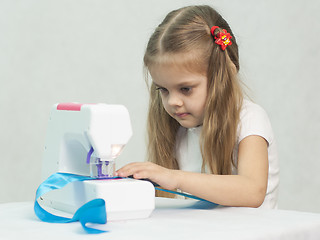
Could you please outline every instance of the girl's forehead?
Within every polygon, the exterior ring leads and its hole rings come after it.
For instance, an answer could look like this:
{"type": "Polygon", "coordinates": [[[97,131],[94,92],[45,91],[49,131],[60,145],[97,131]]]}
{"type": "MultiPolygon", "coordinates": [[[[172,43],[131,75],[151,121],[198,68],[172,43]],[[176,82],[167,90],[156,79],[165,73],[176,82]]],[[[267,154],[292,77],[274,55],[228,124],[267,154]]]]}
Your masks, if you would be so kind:
{"type": "Polygon", "coordinates": [[[179,87],[188,85],[197,85],[201,83],[207,83],[207,77],[205,73],[201,73],[197,71],[192,71],[189,69],[182,66],[172,65],[165,65],[161,64],[161,65],[154,66],[150,72],[152,79],[153,84],[157,86],[169,88],[174,87],[179,87]]]}
{"type": "Polygon", "coordinates": [[[187,72],[197,74],[206,75],[207,73],[207,69],[208,65],[204,60],[204,59],[200,57],[195,54],[189,53],[188,54],[182,53],[178,54],[177,53],[173,54],[167,54],[157,57],[153,63],[148,66],[148,68],[151,74],[157,72],[161,71],[165,71],[169,69],[173,71],[187,72]]]}

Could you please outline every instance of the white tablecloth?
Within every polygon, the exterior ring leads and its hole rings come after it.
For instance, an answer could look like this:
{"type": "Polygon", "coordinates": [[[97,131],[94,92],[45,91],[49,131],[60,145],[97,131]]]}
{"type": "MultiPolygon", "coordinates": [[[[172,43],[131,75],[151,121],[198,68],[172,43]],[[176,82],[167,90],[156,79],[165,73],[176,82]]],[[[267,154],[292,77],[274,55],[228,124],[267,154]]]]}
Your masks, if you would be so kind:
{"type": "Polygon", "coordinates": [[[79,240],[84,239],[88,240],[92,239],[131,240],[155,240],[159,239],[163,240],[176,239],[186,240],[190,239],[194,240],[203,239],[235,239],[239,240],[262,239],[270,240],[277,239],[286,240],[284,239],[293,240],[320,239],[320,214],[280,210],[268,210],[245,208],[241,208],[219,207],[214,209],[204,203],[187,200],[168,199],[156,198],[156,208],[150,218],[145,219],[110,222],[105,225],[99,225],[99,228],[109,230],[109,232],[96,235],[89,235],[85,233],[79,223],[57,224],[41,222],[35,215],[33,211],[33,202],[10,203],[0,204],[0,240],[23,239],[44,239],[48,240],[55,239],[74,239],[79,240]]]}

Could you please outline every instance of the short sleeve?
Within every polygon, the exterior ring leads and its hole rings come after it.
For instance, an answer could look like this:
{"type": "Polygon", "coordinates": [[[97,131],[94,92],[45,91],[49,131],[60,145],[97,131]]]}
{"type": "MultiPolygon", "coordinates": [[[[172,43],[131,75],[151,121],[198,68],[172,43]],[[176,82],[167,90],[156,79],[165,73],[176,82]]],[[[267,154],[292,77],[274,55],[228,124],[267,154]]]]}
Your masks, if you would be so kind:
{"type": "Polygon", "coordinates": [[[272,143],[273,139],[273,133],[270,121],[267,114],[263,108],[258,105],[247,100],[244,100],[242,108],[240,115],[240,122],[238,128],[238,142],[239,142],[245,138],[245,137],[253,135],[257,135],[263,137],[267,141],[269,145],[272,143]]]}

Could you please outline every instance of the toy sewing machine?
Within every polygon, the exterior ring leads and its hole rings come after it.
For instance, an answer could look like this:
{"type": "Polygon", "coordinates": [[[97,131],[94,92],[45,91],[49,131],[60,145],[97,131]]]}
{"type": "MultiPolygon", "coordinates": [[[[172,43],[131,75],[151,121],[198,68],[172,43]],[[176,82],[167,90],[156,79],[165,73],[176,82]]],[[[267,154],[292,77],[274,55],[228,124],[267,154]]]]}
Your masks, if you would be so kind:
{"type": "Polygon", "coordinates": [[[125,107],[121,105],[93,104],[64,103],[53,105],[49,122],[44,154],[42,176],[44,180],[52,174],[56,172],[70,173],[79,175],[90,176],[98,179],[71,183],[61,189],[49,192],[40,199],[42,204],[64,212],[73,213],[80,207],[87,202],[96,198],[101,198],[106,201],[107,220],[117,220],[141,218],[149,217],[154,208],[155,202],[154,186],[148,181],[129,179],[105,179],[114,177],[115,169],[115,160],[132,135],[129,113],[125,107]]]}

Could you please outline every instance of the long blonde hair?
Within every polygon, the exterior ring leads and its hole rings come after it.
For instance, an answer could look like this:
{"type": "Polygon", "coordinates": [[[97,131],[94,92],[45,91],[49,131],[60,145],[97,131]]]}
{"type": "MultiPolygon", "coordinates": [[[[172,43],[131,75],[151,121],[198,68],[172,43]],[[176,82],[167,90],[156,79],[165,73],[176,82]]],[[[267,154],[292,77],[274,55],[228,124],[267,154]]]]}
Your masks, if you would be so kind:
{"type": "MultiPolygon", "coordinates": [[[[188,66],[192,66],[194,71],[205,71],[208,80],[206,104],[200,142],[203,161],[202,172],[206,167],[214,174],[231,174],[233,163],[233,153],[236,142],[238,125],[243,96],[237,75],[239,68],[238,48],[235,37],[228,24],[219,13],[209,6],[189,6],[170,12],[155,30],[148,43],[144,58],[145,69],[147,74],[151,68],[169,60],[172,56],[184,54],[192,57],[188,66]],[[223,51],[220,46],[214,43],[214,39],[210,32],[211,26],[219,26],[215,34],[224,29],[232,35],[232,44],[223,51]]],[[[175,155],[176,147],[176,135],[180,124],[166,112],[162,103],[161,97],[153,82],[150,87],[150,97],[148,119],[148,160],[165,167],[172,169],[180,169],[175,155]]],[[[173,61],[172,64],[179,64],[173,61]]],[[[182,59],[181,64],[185,64],[182,59]]]]}

